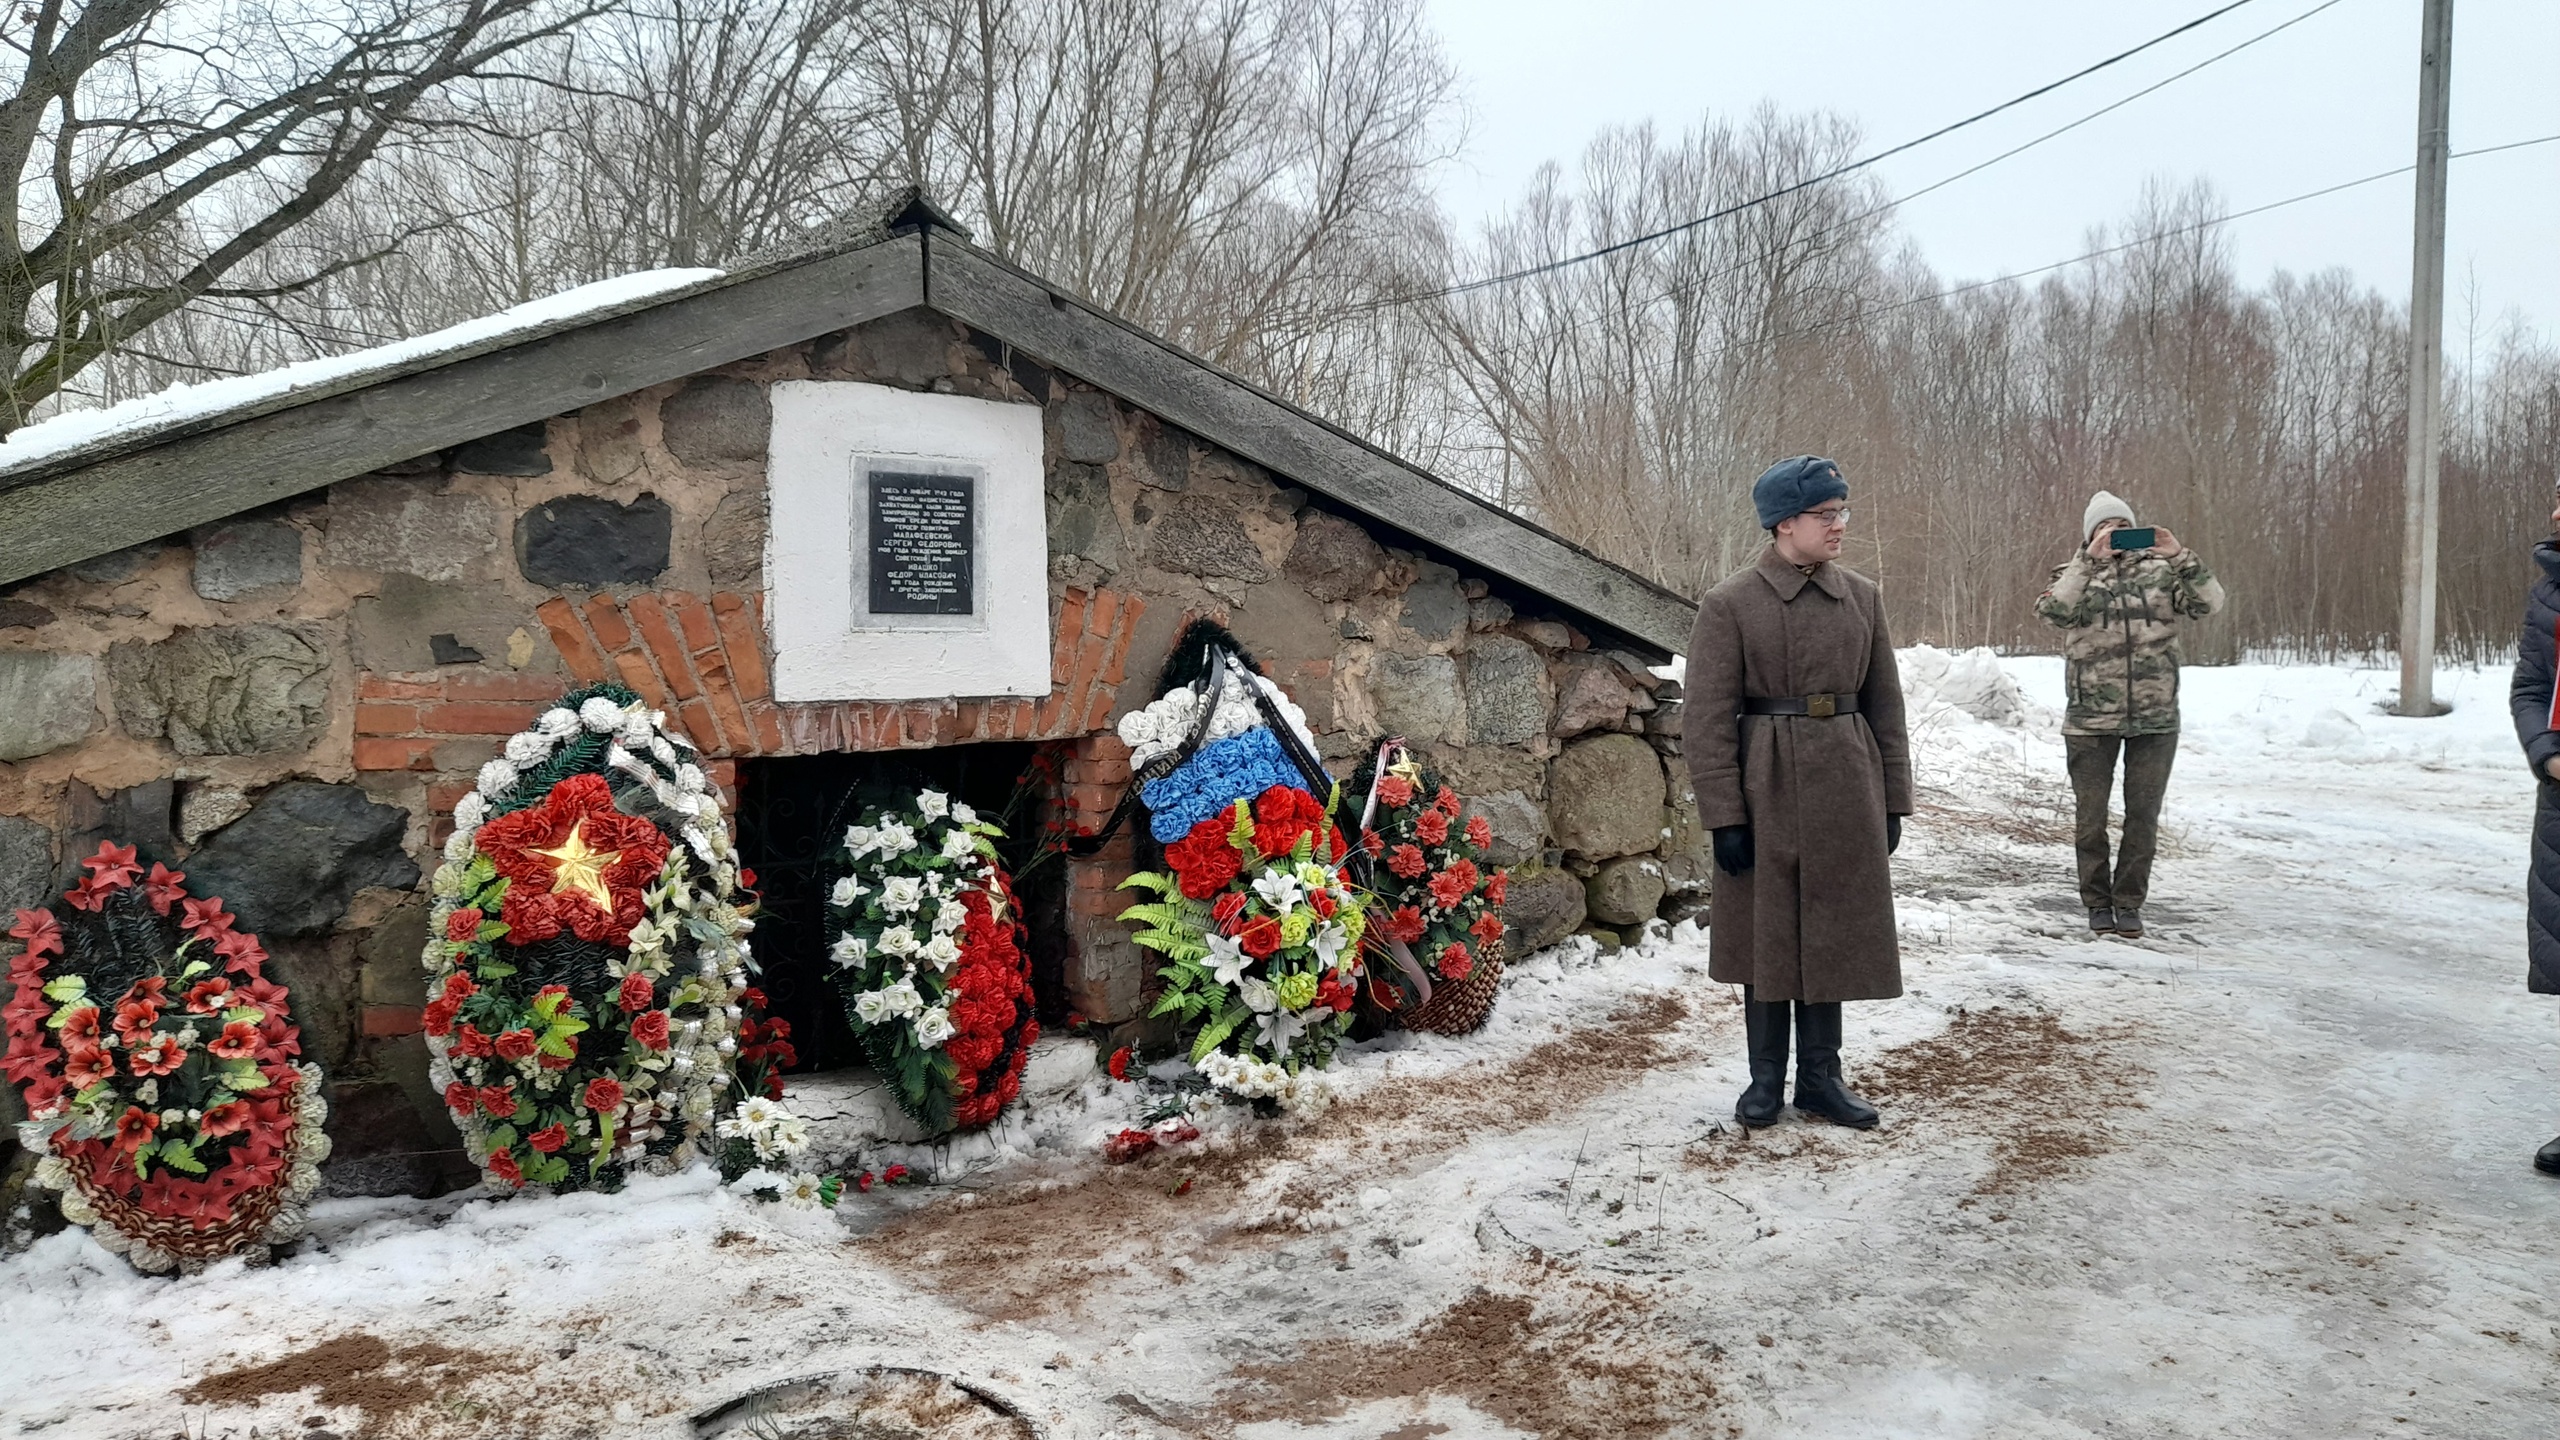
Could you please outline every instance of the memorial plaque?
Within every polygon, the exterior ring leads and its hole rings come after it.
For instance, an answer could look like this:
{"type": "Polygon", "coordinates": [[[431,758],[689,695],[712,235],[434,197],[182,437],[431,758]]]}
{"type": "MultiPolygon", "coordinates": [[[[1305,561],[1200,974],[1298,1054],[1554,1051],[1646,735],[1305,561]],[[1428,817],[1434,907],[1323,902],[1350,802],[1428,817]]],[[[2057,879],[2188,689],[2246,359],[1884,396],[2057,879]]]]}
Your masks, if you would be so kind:
{"type": "Polygon", "coordinates": [[[976,481],[972,476],[872,471],[867,476],[869,516],[869,610],[875,614],[966,615],[976,611],[974,505],[976,481]]]}

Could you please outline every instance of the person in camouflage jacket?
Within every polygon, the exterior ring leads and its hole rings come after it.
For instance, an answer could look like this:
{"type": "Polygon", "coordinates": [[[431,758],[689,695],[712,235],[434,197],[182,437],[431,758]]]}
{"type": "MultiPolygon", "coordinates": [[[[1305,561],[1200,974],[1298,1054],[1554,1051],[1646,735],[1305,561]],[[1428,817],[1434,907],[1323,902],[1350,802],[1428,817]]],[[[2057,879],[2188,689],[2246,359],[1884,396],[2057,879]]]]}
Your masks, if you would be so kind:
{"type": "Polygon", "coordinates": [[[2064,631],[2067,703],[2063,730],[2075,801],[2079,883],[2093,933],[2140,938],[2160,808],[2177,746],[2181,624],[2215,613],[2224,604],[2224,590],[2200,559],[2163,528],[2151,548],[2127,551],[2113,549],[2113,532],[2135,522],[2128,504],[2102,490],[2084,511],[2084,547],[2059,569],[2036,605],[2038,615],[2064,631]],[[2120,848],[2110,865],[2107,819],[2119,750],[2124,758],[2124,818],[2120,848]]]}

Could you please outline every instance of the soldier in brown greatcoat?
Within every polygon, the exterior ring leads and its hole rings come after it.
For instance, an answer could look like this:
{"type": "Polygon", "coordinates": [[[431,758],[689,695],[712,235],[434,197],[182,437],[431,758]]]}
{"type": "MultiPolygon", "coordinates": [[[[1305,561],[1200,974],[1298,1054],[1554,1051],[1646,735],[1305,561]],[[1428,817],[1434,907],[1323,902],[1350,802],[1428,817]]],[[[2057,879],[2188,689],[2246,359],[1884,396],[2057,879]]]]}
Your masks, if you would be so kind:
{"type": "Polygon", "coordinates": [[[1805,455],[1774,464],[1754,485],[1754,503],[1772,542],[1756,564],[1718,584],[1701,604],[1687,658],[1683,749],[1719,869],[1710,928],[1710,974],[1717,981],[1744,985],[1751,1080],[1735,1111],[1745,1125],[1767,1126],[1780,1118],[1791,1003],[1798,1054],[1794,1101],[1799,1110],[1862,1129],[1879,1123],[1876,1110],[1848,1089],[1841,1076],[1842,1001],[1899,997],[1902,989],[1889,860],[1914,801],[1903,702],[1877,585],[1836,563],[1848,521],[1848,486],[1833,461],[1805,455]]]}

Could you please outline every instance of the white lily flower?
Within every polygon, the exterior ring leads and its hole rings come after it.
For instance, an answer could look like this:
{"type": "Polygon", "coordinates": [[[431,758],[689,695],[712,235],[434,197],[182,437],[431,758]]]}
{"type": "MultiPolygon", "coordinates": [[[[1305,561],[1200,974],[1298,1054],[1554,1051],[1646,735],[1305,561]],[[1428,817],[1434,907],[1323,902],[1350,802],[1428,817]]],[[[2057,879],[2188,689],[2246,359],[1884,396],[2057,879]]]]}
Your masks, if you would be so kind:
{"type": "Polygon", "coordinates": [[[1259,977],[1245,977],[1237,986],[1239,997],[1250,1009],[1258,1014],[1265,1014],[1275,1011],[1280,1007],[1276,989],[1267,981],[1259,977]]]}
{"type": "Polygon", "coordinates": [[[1286,1053],[1295,1040],[1312,1022],[1313,1012],[1290,1012],[1283,1010],[1276,1010],[1266,1013],[1258,1013],[1258,1043],[1276,1053],[1286,1053]]]}
{"type": "Polygon", "coordinates": [[[1275,870],[1266,872],[1253,882],[1252,888],[1274,915],[1285,915],[1299,903],[1303,893],[1297,878],[1275,870]]]}
{"type": "Polygon", "coordinates": [[[1254,961],[1234,938],[1214,933],[1205,937],[1209,953],[1206,962],[1219,984],[1226,986],[1236,986],[1254,961]]]}
{"type": "Polygon", "coordinates": [[[1320,968],[1330,969],[1335,966],[1341,953],[1348,943],[1348,936],[1343,927],[1333,921],[1327,921],[1314,932],[1309,942],[1317,957],[1320,968]]]}

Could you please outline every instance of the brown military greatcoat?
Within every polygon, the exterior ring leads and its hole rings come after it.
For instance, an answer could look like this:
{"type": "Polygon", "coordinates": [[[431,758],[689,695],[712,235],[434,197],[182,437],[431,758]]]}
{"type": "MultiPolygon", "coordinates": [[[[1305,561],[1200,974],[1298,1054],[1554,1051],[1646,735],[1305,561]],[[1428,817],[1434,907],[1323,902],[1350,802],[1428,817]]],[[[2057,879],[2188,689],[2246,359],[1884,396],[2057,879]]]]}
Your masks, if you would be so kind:
{"type": "Polygon", "coordinates": [[[1717,871],[1710,915],[1710,974],[1716,981],[1752,985],[1758,1000],[1837,1001],[1896,997],[1902,990],[1885,817],[1911,813],[1913,794],[1902,692],[1877,585],[1830,562],[1805,575],[1770,548],[1754,566],[1721,582],[1702,602],[1687,655],[1683,749],[1705,826],[1751,825],[1756,849],[1756,868],[1739,877],[1717,871]],[[1740,716],[1745,698],[1800,698],[1828,694],[1857,696],[1858,713],[1834,716],[1740,716]]]}

